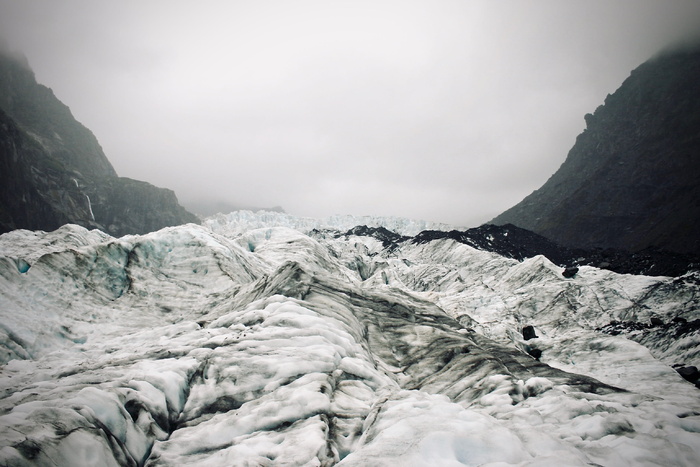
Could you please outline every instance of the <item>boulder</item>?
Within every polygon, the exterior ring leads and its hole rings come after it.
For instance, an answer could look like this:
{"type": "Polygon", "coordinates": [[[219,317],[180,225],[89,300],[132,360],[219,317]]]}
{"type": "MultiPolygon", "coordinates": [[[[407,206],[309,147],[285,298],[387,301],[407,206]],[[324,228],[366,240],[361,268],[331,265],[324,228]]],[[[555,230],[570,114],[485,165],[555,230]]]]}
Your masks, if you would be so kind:
{"type": "Polygon", "coordinates": [[[568,278],[572,278],[578,273],[579,269],[580,268],[574,267],[566,267],[562,273],[563,277],[568,278]]]}
{"type": "Polygon", "coordinates": [[[535,338],[539,338],[538,337],[535,332],[534,327],[530,325],[528,325],[522,328],[523,339],[528,340],[535,338]]]}

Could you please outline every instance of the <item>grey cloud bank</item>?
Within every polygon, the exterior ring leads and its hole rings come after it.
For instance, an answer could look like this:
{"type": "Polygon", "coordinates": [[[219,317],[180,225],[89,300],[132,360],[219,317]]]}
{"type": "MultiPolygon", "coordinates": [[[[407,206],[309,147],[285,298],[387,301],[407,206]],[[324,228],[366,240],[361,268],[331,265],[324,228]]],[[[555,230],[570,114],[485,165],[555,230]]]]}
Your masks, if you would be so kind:
{"type": "Polygon", "coordinates": [[[202,199],[223,200],[243,206],[282,206],[290,213],[307,216],[339,214],[403,216],[472,227],[488,220],[539,187],[557,169],[585,125],[583,118],[613,92],[635,67],[664,48],[695,35],[700,28],[700,2],[692,1],[563,2],[559,1],[439,2],[208,2],[0,1],[0,34],[27,57],[40,82],[48,86],[98,138],[119,174],[174,189],[185,204],[202,199]]]}

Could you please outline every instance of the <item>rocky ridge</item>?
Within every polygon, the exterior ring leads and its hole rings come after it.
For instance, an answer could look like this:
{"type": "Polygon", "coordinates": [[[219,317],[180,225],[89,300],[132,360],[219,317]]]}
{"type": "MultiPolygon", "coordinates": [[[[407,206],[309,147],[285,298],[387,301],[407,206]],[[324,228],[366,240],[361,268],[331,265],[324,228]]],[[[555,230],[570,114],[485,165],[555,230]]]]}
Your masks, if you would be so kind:
{"type": "Polygon", "coordinates": [[[493,219],[491,223],[501,225],[510,223],[537,233],[566,246],[584,248],[598,247],[620,249],[634,252],[653,247],[681,253],[700,253],[700,238],[697,234],[700,224],[700,185],[696,179],[700,169],[700,94],[700,46],[695,46],[661,54],[636,68],[616,92],[607,96],[604,104],[585,116],[587,127],[577,138],[565,161],[556,173],[541,187],[515,206],[493,219]]]}
{"type": "MultiPolygon", "coordinates": [[[[700,257],[696,255],[676,253],[650,248],[634,253],[616,249],[598,249],[568,248],[537,234],[510,224],[499,226],[487,224],[472,229],[443,231],[437,230],[425,230],[414,236],[399,235],[382,227],[357,226],[344,233],[335,234],[336,238],[354,236],[370,237],[382,242],[384,247],[392,251],[405,242],[423,244],[443,239],[449,239],[471,247],[521,261],[541,255],[563,268],[571,268],[569,272],[575,274],[575,268],[582,266],[591,266],[624,274],[678,277],[690,271],[700,270],[700,257]]],[[[312,232],[311,236],[323,235],[321,232],[312,232]]]]}
{"type": "Polygon", "coordinates": [[[92,132],[75,120],[69,108],[56,98],[51,89],[37,83],[34,74],[24,58],[14,56],[0,49],[0,198],[0,233],[16,229],[53,230],[67,223],[74,223],[89,228],[97,228],[116,236],[149,232],[167,226],[191,222],[198,222],[198,218],[181,207],[173,191],[118,176],[92,132]]]}

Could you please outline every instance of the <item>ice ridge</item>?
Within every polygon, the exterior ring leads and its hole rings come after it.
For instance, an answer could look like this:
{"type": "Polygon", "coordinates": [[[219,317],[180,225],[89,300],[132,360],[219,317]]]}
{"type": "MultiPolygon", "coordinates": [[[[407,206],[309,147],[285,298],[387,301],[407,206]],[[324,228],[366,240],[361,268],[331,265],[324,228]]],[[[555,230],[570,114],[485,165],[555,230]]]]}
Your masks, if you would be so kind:
{"type": "Polygon", "coordinates": [[[225,232],[196,224],[167,228],[150,234],[117,238],[72,225],[53,232],[13,231],[0,238],[0,465],[269,465],[440,465],[676,465],[695,466],[700,458],[700,399],[697,388],[674,370],[673,365],[700,366],[700,328],[691,325],[698,317],[699,283],[693,274],[679,278],[624,275],[584,265],[570,278],[543,256],[514,260],[447,238],[387,245],[362,230],[301,232],[302,219],[278,227],[279,217],[266,224],[245,214],[256,229],[225,232]],[[24,273],[18,269],[19,260],[28,264],[24,273]]]}

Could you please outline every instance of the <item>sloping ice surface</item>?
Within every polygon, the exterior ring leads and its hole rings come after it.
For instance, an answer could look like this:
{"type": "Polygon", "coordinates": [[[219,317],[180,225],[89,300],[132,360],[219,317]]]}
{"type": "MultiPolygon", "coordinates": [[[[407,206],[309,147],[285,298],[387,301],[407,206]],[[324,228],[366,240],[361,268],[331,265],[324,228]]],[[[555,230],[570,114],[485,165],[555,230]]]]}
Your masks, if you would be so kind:
{"type": "Polygon", "coordinates": [[[0,459],[0,465],[168,465],[449,466],[472,465],[698,465],[700,458],[700,391],[678,375],[671,365],[700,365],[700,337],[695,333],[645,332],[642,347],[631,334],[611,335],[600,330],[611,322],[648,323],[652,317],[663,322],[698,320],[698,284],[689,278],[631,276],[585,267],[569,280],[543,256],[519,262],[445,239],[418,245],[407,241],[389,250],[374,238],[318,232],[308,234],[286,227],[264,227],[245,231],[188,225],[118,239],[70,225],[51,233],[16,231],[0,236],[0,459]],[[531,325],[538,337],[525,340],[521,330],[531,325]]]}

